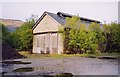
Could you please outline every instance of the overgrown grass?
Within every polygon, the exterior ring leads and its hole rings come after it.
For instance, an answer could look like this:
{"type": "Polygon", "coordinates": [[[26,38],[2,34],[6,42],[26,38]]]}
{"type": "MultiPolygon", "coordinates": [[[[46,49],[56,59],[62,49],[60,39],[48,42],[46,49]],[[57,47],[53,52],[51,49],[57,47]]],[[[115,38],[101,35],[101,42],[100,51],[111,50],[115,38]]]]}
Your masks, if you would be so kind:
{"type": "Polygon", "coordinates": [[[32,59],[35,58],[61,58],[74,57],[82,57],[91,58],[95,58],[101,56],[113,56],[118,57],[119,53],[107,53],[93,54],[33,54],[26,52],[21,52],[20,54],[27,57],[28,58],[32,59]]]}
{"type": "Polygon", "coordinates": [[[116,56],[120,55],[120,53],[103,53],[99,56],[116,56]]]}
{"type": "Polygon", "coordinates": [[[26,57],[31,59],[34,58],[61,58],[70,57],[81,56],[79,55],[69,54],[71,55],[64,54],[58,55],[60,54],[27,54],[26,57]]]}

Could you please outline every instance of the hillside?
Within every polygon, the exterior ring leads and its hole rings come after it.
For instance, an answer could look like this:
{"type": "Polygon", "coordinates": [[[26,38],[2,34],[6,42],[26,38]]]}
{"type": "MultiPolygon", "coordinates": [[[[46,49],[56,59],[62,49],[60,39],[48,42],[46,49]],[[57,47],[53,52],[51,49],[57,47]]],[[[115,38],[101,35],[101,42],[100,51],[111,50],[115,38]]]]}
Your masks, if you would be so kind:
{"type": "Polygon", "coordinates": [[[4,19],[0,18],[0,23],[4,24],[6,26],[8,26],[6,27],[10,30],[8,31],[14,31],[17,27],[21,26],[24,22],[20,20],[12,19],[4,19]]]}

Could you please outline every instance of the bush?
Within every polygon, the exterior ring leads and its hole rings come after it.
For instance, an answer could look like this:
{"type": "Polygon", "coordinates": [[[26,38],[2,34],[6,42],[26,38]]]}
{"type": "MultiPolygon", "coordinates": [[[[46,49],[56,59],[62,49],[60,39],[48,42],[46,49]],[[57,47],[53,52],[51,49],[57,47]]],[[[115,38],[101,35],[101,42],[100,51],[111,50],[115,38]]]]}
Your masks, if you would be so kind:
{"type": "Polygon", "coordinates": [[[32,26],[34,25],[35,21],[34,20],[30,20],[28,21],[23,24],[18,28],[17,29],[16,31],[11,33],[11,35],[12,39],[10,40],[12,40],[11,45],[16,49],[20,51],[28,51],[32,50],[33,34],[32,33],[32,26]]]}
{"type": "MultiPolygon", "coordinates": [[[[64,45],[65,51],[70,51],[69,53],[84,53],[95,54],[98,47],[98,43],[99,44],[103,43],[105,38],[104,39],[104,35],[102,38],[102,30],[100,29],[100,25],[96,23],[92,23],[91,26],[90,24],[88,29],[87,26],[85,24],[81,23],[80,19],[77,17],[73,17],[71,18],[67,18],[66,21],[67,23],[65,25],[65,29],[62,30],[63,32],[62,36],[64,36],[64,45]]],[[[64,52],[66,53],[68,52],[64,52]]]]}
{"type": "MultiPolygon", "coordinates": [[[[64,40],[63,44],[64,42],[64,50],[67,51],[71,51],[68,53],[82,53],[95,54],[98,52],[96,51],[102,52],[106,52],[104,51],[109,52],[107,51],[112,52],[119,52],[120,50],[120,24],[114,23],[109,24],[105,24],[101,26],[100,24],[94,22],[89,25],[87,25],[81,22],[79,17],[75,16],[71,18],[66,18],[66,24],[64,26],[66,27],[61,31],[63,32],[62,35],[64,40]]],[[[65,53],[67,53],[66,51],[65,53]]]]}

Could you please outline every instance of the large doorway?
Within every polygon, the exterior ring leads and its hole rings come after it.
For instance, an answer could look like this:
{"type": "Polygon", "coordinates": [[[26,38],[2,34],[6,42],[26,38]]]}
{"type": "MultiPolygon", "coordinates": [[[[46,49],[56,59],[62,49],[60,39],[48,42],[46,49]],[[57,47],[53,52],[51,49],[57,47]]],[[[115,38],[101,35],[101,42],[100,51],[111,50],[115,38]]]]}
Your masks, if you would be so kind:
{"type": "Polygon", "coordinates": [[[44,46],[45,50],[44,48],[46,54],[49,54],[50,52],[50,33],[46,33],[48,34],[45,34],[44,39],[44,46]]]}
{"type": "Polygon", "coordinates": [[[41,34],[37,36],[37,42],[36,40],[37,44],[37,51],[38,53],[42,53],[45,54],[43,53],[50,54],[58,54],[58,38],[57,33],[44,33],[46,34],[41,34]]]}
{"type": "Polygon", "coordinates": [[[51,43],[50,41],[51,45],[51,53],[54,54],[58,54],[58,40],[57,33],[51,33],[50,40],[51,38],[51,43]]]}

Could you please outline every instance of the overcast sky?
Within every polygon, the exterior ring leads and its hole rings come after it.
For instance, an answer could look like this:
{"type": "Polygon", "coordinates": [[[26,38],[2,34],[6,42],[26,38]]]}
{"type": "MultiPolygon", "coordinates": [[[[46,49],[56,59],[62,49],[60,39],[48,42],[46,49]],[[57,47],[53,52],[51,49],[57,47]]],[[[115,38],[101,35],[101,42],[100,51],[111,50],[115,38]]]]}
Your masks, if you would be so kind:
{"type": "Polygon", "coordinates": [[[1,6],[0,10],[3,10],[0,13],[0,18],[13,19],[18,19],[24,21],[28,18],[33,14],[38,15],[40,17],[44,11],[53,12],[51,13],[63,12],[75,15],[79,15],[79,16],[93,19],[98,20],[102,22],[106,21],[106,23],[110,23],[112,21],[117,21],[118,19],[118,2],[4,2],[0,3],[0,8],[1,6]]]}

